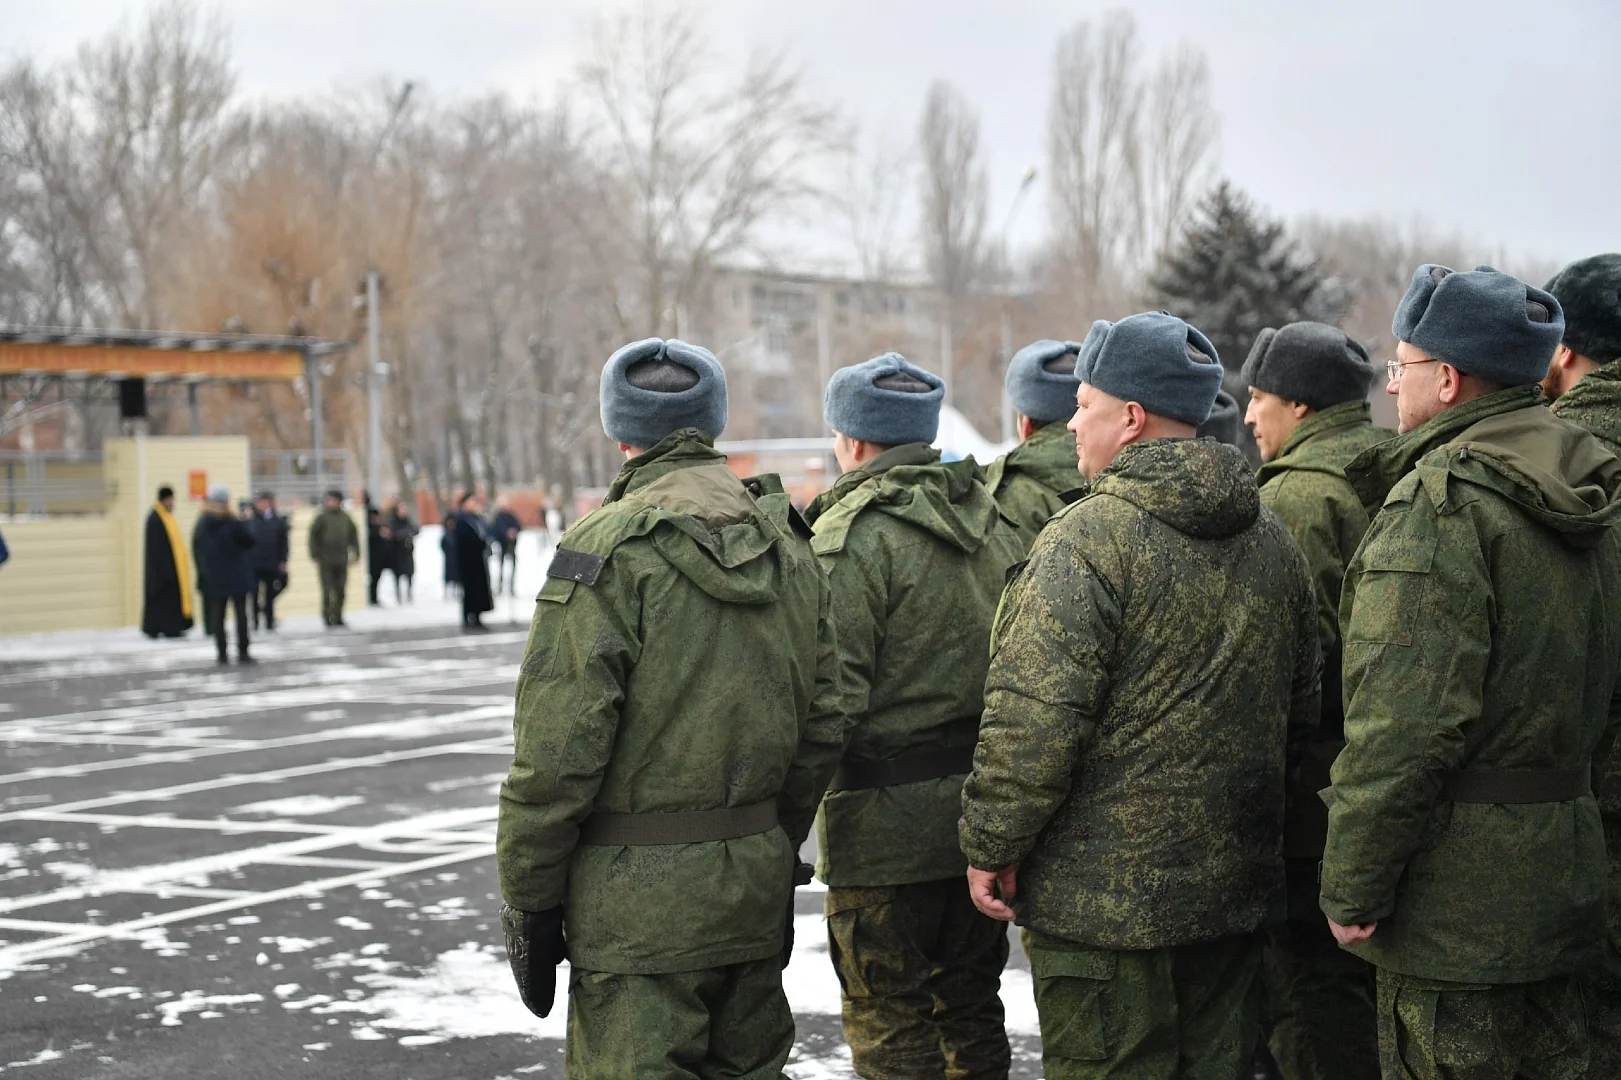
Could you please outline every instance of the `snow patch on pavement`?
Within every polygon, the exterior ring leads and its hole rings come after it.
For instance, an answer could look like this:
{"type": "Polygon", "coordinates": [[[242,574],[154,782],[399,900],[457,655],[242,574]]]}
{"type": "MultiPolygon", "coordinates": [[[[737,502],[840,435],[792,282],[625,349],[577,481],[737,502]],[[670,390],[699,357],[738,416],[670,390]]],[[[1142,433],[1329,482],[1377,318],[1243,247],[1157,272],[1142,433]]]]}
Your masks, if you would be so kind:
{"type": "Polygon", "coordinates": [[[361,796],[339,796],[301,795],[246,804],[235,807],[230,813],[253,815],[265,815],[292,818],[330,814],[366,802],[361,796]]]}

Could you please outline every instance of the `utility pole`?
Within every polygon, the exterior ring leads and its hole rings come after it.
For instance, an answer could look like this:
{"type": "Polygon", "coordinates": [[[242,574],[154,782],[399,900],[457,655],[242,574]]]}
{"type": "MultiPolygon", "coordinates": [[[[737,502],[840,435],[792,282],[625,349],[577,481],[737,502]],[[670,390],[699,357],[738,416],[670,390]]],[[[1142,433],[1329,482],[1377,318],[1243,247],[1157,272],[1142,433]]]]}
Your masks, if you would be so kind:
{"type": "Polygon", "coordinates": [[[372,175],[368,190],[369,201],[368,224],[368,265],[366,283],[368,330],[367,411],[366,493],[369,498],[380,503],[381,472],[382,384],[388,373],[388,367],[380,360],[378,294],[378,277],[375,248],[376,214],[376,166],[383,149],[399,121],[414,87],[412,82],[406,81],[393,102],[387,122],[372,155],[372,175]]]}

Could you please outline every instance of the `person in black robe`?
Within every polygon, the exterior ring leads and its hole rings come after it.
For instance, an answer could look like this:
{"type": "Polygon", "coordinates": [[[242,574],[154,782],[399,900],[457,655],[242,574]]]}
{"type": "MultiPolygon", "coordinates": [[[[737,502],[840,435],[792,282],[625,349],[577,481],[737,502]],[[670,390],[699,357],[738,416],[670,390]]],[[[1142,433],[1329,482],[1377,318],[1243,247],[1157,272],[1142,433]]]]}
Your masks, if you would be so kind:
{"type": "Polygon", "coordinates": [[[144,535],[144,599],[142,617],[142,631],[149,638],[182,638],[192,626],[190,566],[184,546],[177,552],[171,541],[171,534],[164,520],[173,521],[174,491],[165,485],[158,490],[158,502],[146,519],[144,535]],[[182,564],[187,580],[182,580],[182,564]]]}
{"type": "Polygon", "coordinates": [[[483,516],[483,499],[475,493],[467,493],[459,501],[454,526],[452,552],[462,591],[463,628],[469,632],[484,632],[487,628],[482,624],[481,615],[494,607],[488,562],[489,536],[483,516]]]}

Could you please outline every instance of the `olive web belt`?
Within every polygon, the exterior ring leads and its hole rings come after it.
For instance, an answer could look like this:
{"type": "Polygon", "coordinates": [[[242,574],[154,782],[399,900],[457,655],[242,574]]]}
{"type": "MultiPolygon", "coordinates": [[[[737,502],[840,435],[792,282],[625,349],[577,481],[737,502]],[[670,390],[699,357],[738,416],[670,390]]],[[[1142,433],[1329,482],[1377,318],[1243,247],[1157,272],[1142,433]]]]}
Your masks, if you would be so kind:
{"type": "Polygon", "coordinates": [[[855,790],[887,787],[966,774],[972,771],[974,746],[969,745],[955,748],[927,750],[882,760],[847,759],[840,764],[829,790],[855,790]]]}
{"type": "Polygon", "coordinates": [[[1591,768],[1586,765],[1572,768],[1543,768],[1509,769],[1474,768],[1448,772],[1441,792],[1442,799],[1463,803],[1501,804],[1523,804],[1565,802],[1591,794],[1591,768]]]}
{"type": "Polygon", "coordinates": [[[777,805],[774,800],[745,806],[699,811],[660,812],[636,814],[593,814],[581,824],[579,841],[582,845],[603,846],[647,846],[702,843],[736,839],[769,831],[778,825],[777,805]]]}

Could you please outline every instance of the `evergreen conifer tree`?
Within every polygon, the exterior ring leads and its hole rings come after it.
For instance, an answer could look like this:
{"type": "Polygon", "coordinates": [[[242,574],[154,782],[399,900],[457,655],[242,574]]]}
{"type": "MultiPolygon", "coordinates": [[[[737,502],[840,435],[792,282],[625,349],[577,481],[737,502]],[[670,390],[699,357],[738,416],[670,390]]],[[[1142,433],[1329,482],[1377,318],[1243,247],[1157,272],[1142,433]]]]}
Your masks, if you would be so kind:
{"type": "Polygon", "coordinates": [[[1324,277],[1316,261],[1303,256],[1288,239],[1282,224],[1264,216],[1247,197],[1224,181],[1201,200],[1179,240],[1163,253],[1148,280],[1150,307],[1165,310],[1192,323],[1212,341],[1229,373],[1240,369],[1259,330],[1305,319],[1334,323],[1346,306],[1342,291],[1324,277]]]}

